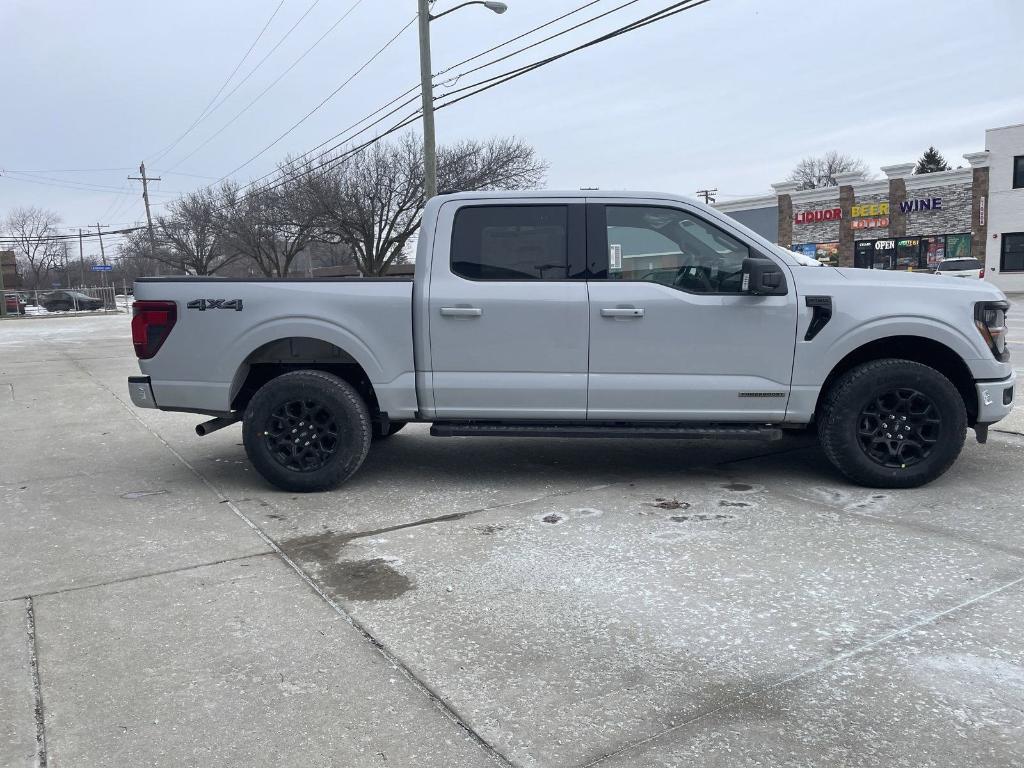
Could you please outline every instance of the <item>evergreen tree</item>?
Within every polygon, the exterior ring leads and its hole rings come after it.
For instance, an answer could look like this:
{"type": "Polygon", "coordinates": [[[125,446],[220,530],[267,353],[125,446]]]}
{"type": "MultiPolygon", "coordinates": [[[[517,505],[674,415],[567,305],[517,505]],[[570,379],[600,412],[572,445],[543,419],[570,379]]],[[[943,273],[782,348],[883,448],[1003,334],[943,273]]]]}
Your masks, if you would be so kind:
{"type": "Polygon", "coordinates": [[[914,171],[915,174],[923,174],[949,170],[950,168],[941,154],[931,145],[923,154],[918,161],[914,171]]]}

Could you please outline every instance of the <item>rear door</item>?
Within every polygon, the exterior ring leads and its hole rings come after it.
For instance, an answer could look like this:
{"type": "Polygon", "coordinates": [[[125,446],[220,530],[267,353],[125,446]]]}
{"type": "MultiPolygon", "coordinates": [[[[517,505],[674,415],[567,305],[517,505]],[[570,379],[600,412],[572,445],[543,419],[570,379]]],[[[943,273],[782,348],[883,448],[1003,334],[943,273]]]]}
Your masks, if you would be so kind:
{"type": "Polygon", "coordinates": [[[791,384],[797,317],[797,299],[790,271],[774,254],[759,252],[736,231],[697,208],[674,202],[626,199],[591,201],[588,205],[589,248],[605,261],[589,284],[591,330],[588,409],[589,420],[778,421],[784,419],[791,384]],[[742,261],[748,257],[769,257],[781,265],[788,281],[788,296],[758,296],[742,292],[742,261]]]}
{"type": "Polygon", "coordinates": [[[428,314],[434,417],[440,419],[586,419],[589,316],[587,289],[582,262],[586,255],[584,201],[554,198],[541,202],[522,203],[511,198],[444,203],[439,213],[430,272],[428,314]]]}

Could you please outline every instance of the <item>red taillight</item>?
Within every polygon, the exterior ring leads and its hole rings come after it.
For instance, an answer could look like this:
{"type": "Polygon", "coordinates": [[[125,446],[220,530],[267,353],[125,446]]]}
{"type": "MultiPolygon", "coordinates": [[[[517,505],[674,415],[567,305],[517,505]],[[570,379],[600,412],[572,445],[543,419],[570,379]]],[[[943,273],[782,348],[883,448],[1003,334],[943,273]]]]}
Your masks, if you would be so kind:
{"type": "Polygon", "coordinates": [[[137,358],[148,359],[154,356],[170,333],[176,321],[176,303],[169,301],[137,301],[133,303],[132,339],[137,358]]]}
{"type": "Polygon", "coordinates": [[[980,271],[979,276],[980,279],[984,279],[985,275],[985,269],[983,266],[980,271]]]}

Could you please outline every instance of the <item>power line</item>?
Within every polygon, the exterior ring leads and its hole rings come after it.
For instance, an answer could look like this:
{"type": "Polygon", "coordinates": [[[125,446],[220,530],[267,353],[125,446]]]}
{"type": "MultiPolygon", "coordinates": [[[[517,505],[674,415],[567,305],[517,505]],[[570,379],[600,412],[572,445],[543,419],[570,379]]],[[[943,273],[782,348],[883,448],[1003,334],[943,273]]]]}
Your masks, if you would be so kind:
{"type": "Polygon", "coordinates": [[[465,99],[522,76],[549,64],[585,49],[636,30],[707,3],[711,0],[681,0],[633,22],[575,47],[498,75],[493,76],[469,85],[443,93],[437,98],[443,98],[459,93],[465,94],[437,106],[437,109],[453,105],[465,99]]]}
{"type": "MultiPolygon", "coordinates": [[[[69,234],[66,235],[29,236],[25,237],[17,235],[0,235],[0,243],[8,244],[25,242],[29,241],[34,242],[59,242],[79,239],[79,234],[69,234]]],[[[146,229],[145,226],[132,227],[114,230],[106,230],[95,233],[83,234],[82,239],[98,238],[105,236],[113,236],[127,234],[146,229]]]]}
{"type": "Polygon", "coordinates": [[[167,147],[158,153],[154,160],[158,160],[166,155],[170,151],[195,128],[235,75],[256,46],[283,5],[285,0],[280,1],[252,43],[214,95],[187,129],[167,147]]]}
{"type": "MultiPolygon", "coordinates": [[[[186,161],[220,134],[246,112],[260,99],[289,73],[341,23],[363,0],[356,0],[333,25],[312,44],[275,79],[230,120],[204,141],[190,153],[170,167],[173,169],[186,161]]],[[[215,111],[247,80],[248,76],[240,83],[211,110],[209,114],[215,111]]],[[[293,30],[320,0],[316,0],[313,4],[292,28],[293,30]]],[[[284,37],[278,44],[283,41],[284,37]]]]}
{"type": "MultiPolygon", "coordinates": [[[[463,77],[486,68],[555,39],[603,18],[638,2],[640,0],[629,0],[615,7],[542,39],[478,66],[457,74],[453,80],[453,84],[463,77]]],[[[482,56],[482,54],[463,61],[466,63],[482,56]]],[[[584,6],[576,10],[582,10],[588,6],[584,6]]]]}
{"type": "MultiPolygon", "coordinates": [[[[437,77],[448,72],[457,67],[480,58],[485,55],[526,37],[538,31],[594,5],[602,0],[590,0],[590,1],[566,13],[554,18],[474,55],[460,61],[436,73],[433,77],[437,77]]],[[[418,94],[420,84],[416,83],[404,92],[372,112],[368,115],[327,139],[311,149],[301,154],[296,160],[300,160],[345,135],[357,126],[391,106],[415,91],[416,95],[399,105],[400,108],[420,98],[418,94]]],[[[579,27],[620,9],[637,1],[631,1],[597,17],[592,18],[580,24],[563,31],[558,34],[565,34],[579,27]]],[[[329,152],[382,121],[378,120],[324,151],[329,152]]],[[[256,179],[244,186],[249,187],[258,182],[275,175],[277,171],[273,170],[256,179]]],[[[217,181],[221,181],[247,165],[260,155],[256,155],[217,181]]],[[[560,35],[554,35],[540,42],[545,42],[560,35]]],[[[395,109],[383,116],[389,116],[399,110],[395,109]]],[[[516,52],[522,52],[527,47],[516,52]]]]}
{"type": "MultiPolygon", "coordinates": [[[[436,109],[442,109],[526,74],[577,52],[663,20],[706,3],[711,0],[681,0],[611,31],[565,51],[443,94],[439,98],[460,93],[464,94],[436,105],[436,109]]],[[[278,182],[259,187],[252,191],[271,191],[290,181],[326,167],[342,162],[367,147],[416,120],[421,112],[417,111],[372,139],[365,142],[319,164],[292,174],[278,182]]],[[[335,145],[319,155],[315,159],[324,157],[340,145],[335,145]]],[[[252,187],[252,183],[242,188],[252,187]]]]}
{"type": "Polygon", "coordinates": [[[458,67],[482,57],[512,43],[517,41],[553,24],[577,13],[602,1],[600,0],[590,0],[590,1],[562,15],[552,19],[516,36],[454,64],[447,67],[432,75],[432,77],[438,77],[458,67]]]}
{"type": "Polygon", "coordinates": [[[218,182],[232,175],[260,157],[303,123],[320,109],[363,71],[388,48],[417,20],[416,15],[393,36],[366,61],[326,97],[294,124],[264,148],[237,167],[220,178],[218,182]]]}

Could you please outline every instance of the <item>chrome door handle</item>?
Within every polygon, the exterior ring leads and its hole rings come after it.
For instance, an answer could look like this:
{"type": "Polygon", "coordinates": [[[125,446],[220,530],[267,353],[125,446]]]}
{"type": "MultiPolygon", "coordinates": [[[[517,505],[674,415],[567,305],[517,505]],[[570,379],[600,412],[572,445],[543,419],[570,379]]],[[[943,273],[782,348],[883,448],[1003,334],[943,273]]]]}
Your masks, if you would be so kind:
{"type": "Polygon", "coordinates": [[[640,318],[644,316],[644,308],[630,308],[619,307],[615,308],[603,308],[599,311],[602,317],[621,318],[640,318]]]}
{"type": "Polygon", "coordinates": [[[455,317],[478,317],[482,315],[482,309],[474,307],[441,307],[440,312],[441,316],[455,317]]]}

